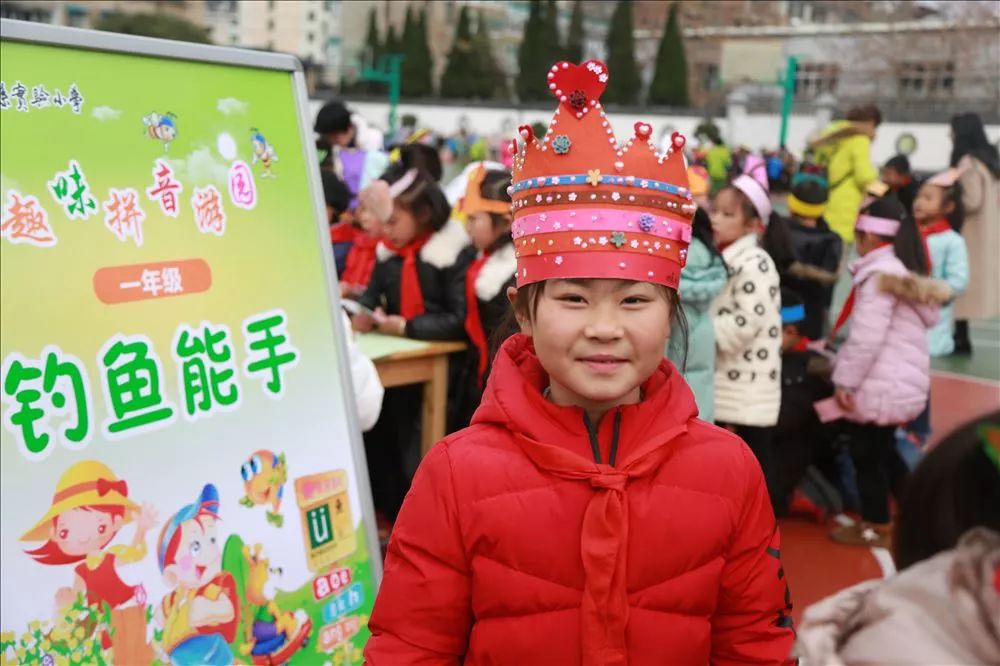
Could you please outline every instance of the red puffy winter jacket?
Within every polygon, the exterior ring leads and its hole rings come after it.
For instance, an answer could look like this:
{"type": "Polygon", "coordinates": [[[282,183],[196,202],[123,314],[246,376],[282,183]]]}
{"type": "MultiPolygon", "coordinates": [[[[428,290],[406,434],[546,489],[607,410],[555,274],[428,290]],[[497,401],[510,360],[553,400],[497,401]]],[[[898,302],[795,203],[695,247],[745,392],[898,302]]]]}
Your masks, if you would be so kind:
{"type": "Polygon", "coordinates": [[[364,654],[372,666],[427,664],[508,665],[777,664],[787,661],[793,642],[787,589],[779,559],[779,538],[760,467],[746,445],[731,433],[697,420],[694,398],[678,371],[665,360],[643,387],[643,402],[610,411],[593,430],[581,409],[553,405],[541,395],[548,382],[528,338],[520,335],[509,340],[500,351],[472,426],[445,439],[422,462],[391,537],[383,582],[370,622],[372,635],[364,654]]]}

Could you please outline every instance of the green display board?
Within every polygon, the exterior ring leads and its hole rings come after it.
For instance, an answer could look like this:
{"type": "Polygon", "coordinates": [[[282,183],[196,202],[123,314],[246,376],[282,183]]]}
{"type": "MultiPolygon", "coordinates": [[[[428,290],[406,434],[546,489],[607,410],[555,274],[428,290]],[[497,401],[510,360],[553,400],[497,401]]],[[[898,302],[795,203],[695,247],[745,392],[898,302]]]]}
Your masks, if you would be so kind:
{"type": "Polygon", "coordinates": [[[108,663],[358,663],[381,570],[370,495],[350,385],[330,248],[299,62],[285,56],[3,21],[0,44],[0,362],[0,568],[0,650],[4,663],[79,664],[108,663]]]}

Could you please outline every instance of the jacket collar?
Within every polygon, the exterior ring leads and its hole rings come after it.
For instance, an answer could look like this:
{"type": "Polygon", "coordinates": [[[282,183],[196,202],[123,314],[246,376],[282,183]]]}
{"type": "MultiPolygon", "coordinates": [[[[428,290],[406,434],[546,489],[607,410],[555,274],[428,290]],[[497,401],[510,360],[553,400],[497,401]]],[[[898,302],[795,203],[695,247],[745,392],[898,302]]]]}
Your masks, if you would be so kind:
{"type": "Polygon", "coordinates": [[[723,257],[727,264],[731,264],[732,261],[744,252],[752,248],[758,247],[757,233],[752,232],[746,234],[742,237],[729,245],[722,251],[723,257]]]}
{"type": "MultiPolygon", "coordinates": [[[[469,237],[462,224],[457,220],[452,218],[438,231],[434,233],[421,249],[419,253],[420,260],[437,268],[442,269],[452,266],[457,259],[459,254],[469,243],[469,237]]],[[[379,262],[384,262],[397,255],[388,245],[380,241],[376,249],[376,255],[379,262]]]]}
{"type": "MultiPolygon", "coordinates": [[[[532,339],[522,334],[517,334],[508,339],[497,353],[481,404],[473,418],[473,423],[491,423],[523,435],[529,439],[564,448],[592,463],[593,459],[590,437],[581,408],[558,406],[548,401],[542,394],[549,384],[548,376],[535,354],[532,339]]],[[[679,427],[686,427],[689,421],[697,416],[697,408],[692,393],[679,372],[668,360],[664,359],[654,373],[642,386],[643,400],[638,404],[620,406],[620,447],[617,458],[619,466],[627,464],[638,446],[679,427]]],[[[605,444],[611,441],[614,418],[610,414],[597,425],[597,438],[605,444]]]]}
{"type": "Polygon", "coordinates": [[[498,248],[486,259],[476,279],[475,286],[477,296],[480,300],[487,301],[493,299],[516,272],[516,262],[515,249],[513,243],[506,243],[498,248]]]}
{"type": "Polygon", "coordinates": [[[900,263],[895,255],[895,248],[891,245],[886,245],[875,249],[865,255],[860,257],[851,263],[848,268],[851,274],[855,277],[855,281],[860,282],[866,279],[872,274],[881,270],[889,263],[900,263]]]}

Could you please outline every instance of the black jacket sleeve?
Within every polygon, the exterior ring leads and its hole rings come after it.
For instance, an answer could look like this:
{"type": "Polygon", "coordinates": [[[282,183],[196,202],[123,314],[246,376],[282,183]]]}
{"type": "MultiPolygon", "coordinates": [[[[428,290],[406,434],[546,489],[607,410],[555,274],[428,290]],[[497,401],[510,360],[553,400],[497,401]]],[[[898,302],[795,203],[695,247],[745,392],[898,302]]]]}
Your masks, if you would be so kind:
{"type": "Polygon", "coordinates": [[[384,296],[385,289],[386,273],[390,268],[388,262],[377,262],[373,269],[370,280],[364,292],[358,299],[361,304],[372,310],[382,305],[384,296]]]}
{"type": "Polygon", "coordinates": [[[442,307],[430,310],[408,321],[406,325],[406,337],[424,340],[465,340],[464,322],[467,310],[465,300],[465,280],[469,262],[467,254],[463,253],[453,265],[440,271],[442,307]]]}

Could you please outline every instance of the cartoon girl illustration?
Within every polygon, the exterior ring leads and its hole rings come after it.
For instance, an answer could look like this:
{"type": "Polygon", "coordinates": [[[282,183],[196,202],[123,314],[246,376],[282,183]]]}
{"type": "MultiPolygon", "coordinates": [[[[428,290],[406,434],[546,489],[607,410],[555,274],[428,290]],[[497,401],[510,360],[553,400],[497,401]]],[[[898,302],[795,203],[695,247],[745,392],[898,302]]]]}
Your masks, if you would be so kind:
{"type": "Polygon", "coordinates": [[[152,111],[141,119],[146,128],[146,133],[149,138],[162,141],[164,148],[164,152],[168,152],[169,143],[175,139],[177,135],[176,115],[170,112],[162,115],[152,111]]]}
{"type": "Polygon", "coordinates": [[[251,133],[253,156],[252,162],[255,164],[259,161],[263,164],[263,171],[260,177],[277,178],[270,170],[273,162],[277,162],[278,158],[273,148],[257,128],[251,128],[251,133]]]}
{"type": "Polygon", "coordinates": [[[146,642],[145,591],[142,586],[131,586],[122,581],[116,567],[141,561],[147,555],[146,534],[158,521],[156,510],[149,503],[140,507],[128,497],[127,481],[118,478],[110,468],[98,461],[84,460],[69,467],[59,479],[49,509],[19,540],[27,542],[44,542],[40,547],[25,552],[36,561],[46,565],[76,564],[73,586],[60,588],[55,595],[56,612],[59,616],[83,592],[89,604],[100,607],[106,603],[110,608],[113,639],[105,632],[102,637],[103,648],[115,648],[115,661],[121,663],[148,663],[153,653],[146,642]],[[122,528],[134,520],[135,532],[131,544],[110,545],[122,528]]]}

